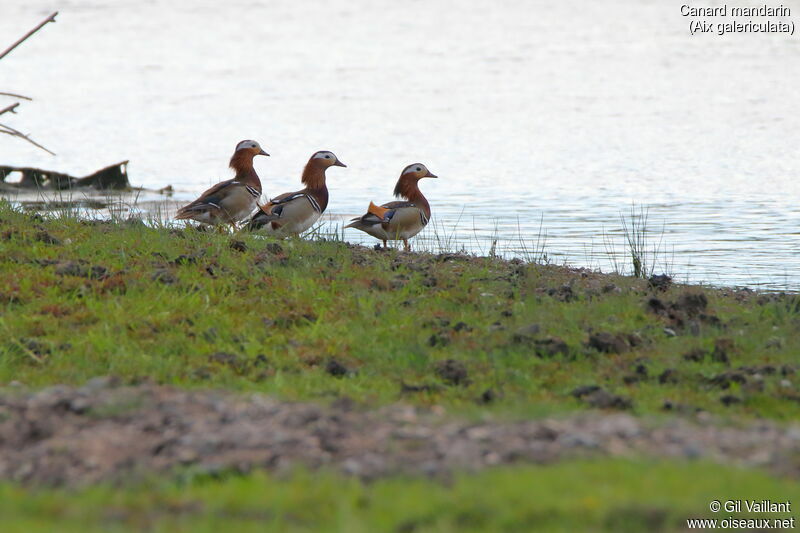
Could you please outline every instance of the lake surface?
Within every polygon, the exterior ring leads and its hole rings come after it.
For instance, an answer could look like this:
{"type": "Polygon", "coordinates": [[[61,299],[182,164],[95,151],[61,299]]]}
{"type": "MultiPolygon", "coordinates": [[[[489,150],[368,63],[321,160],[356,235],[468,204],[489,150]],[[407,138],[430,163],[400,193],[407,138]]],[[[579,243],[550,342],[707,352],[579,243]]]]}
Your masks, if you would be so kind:
{"type": "MultiPolygon", "coordinates": [[[[332,149],[350,168],[329,170],[331,224],[363,212],[370,200],[387,201],[403,166],[420,161],[441,177],[420,184],[432,204],[435,228],[426,229],[427,246],[439,236],[475,252],[487,254],[496,233],[497,251],[512,256],[536,249],[537,236],[551,262],[609,270],[629,267],[623,244],[621,214],[629,219],[632,204],[648,210],[649,247],[661,245],[655,271],[669,270],[681,281],[800,290],[800,126],[800,38],[776,34],[690,35],[678,2],[659,0],[560,1],[512,0],[473,1],[413,0],[401,2],[294,0],[165,1],[125,0],[112,1],[66,0],[58,2],[59,18],[0,62],[0,90],[25,94],[35,99],[1,120],[26,132],[58,154],[55,158],[13,138],[0,138],[0,163],[48,168],[80,175],[128,158],[131,183],[156,189],[171,184],[177,201],[189,200],[216,181],[230,177],[226,162],[238,140],[256,138],[273,157],[256,160],[267,197],[299,188],[299,174],[309,156],[318,149],[332,149]]],[[[51,12],[53,3],[41,0],[3,1],[0,31],[3,48],[51,12]]],[[[373,243],[369,237],[348,229],[347,240],[373,243]]],[[[800,2],[782,2],[793,10],[793,18],[800,18],[800,2]]]]}

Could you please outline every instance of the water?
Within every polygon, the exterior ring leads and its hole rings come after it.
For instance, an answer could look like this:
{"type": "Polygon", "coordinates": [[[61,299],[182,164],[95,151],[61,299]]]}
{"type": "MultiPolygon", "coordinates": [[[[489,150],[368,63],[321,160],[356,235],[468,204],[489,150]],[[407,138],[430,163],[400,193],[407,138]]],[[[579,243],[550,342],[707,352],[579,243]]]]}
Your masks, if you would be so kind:
{"type": "MultiPolygon", "coordinates": [[[[546,235],[545,251],[553,262],[612,270],[611,251],[623,262],[620,212],[628,216],[632,203],[648,208],[652,245],[663,239],[656,270],[671,270],[680,280],[783,290],[800,288],[800,179],[798,64],[800,37],[770,35],[690,36],[678,2],[627,0],[597,2],[516,0],[469,1],[417,0],[394,2],[295,0],[248,0],[175,2],[131,0],[105,1],[63,0],[57,20],[0,62],[0,89],[34,96],[16,115],[1,117],[58,153],[56,158],[12,138],[0,138],[0,163],[39,166],[81,175],[126,158],[132,183],[153,188],[173,184],[180,202],[230,175],[225,165],[236,142],[255,137],[273,155],[256,163],[268,196],[299,188],[299,174],[307,158],[318,149],[332,149],[350,168],[328,171],[333,221],[362,213],[370,200],[388,201],[399,172],[407,163],[422,161],[441,178],[421,183],[439,227],[461,245],[486,253],[496,229],[500,252],[521,254],[520,236],[530,250],[541,226],[546,235]]],[[[53,10],[45,0],[5,0],[0,11],[0,37],[9,43],[53,10]]],[[[373,242],[353,230],[345,235],[353,242],[373,242]]],[[[800,2],[783,1],[800,18],[800,2]]]]}

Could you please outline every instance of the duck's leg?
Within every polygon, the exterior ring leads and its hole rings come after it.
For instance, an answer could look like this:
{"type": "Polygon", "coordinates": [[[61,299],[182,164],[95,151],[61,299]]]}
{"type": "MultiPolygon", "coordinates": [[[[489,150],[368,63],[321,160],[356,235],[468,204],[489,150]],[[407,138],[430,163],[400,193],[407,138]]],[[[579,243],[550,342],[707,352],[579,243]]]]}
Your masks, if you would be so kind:
{"type": "Polygon", "coordinates": [[[383,248],[386,249],[388,248],[387,242],[388,241],[384,239],[383,241],[382,239],[383,244],[383,248]]]}
{"type": "Polygon", "coordinates": [[[403,239],[404,246],[404,250],[406,251],[410,251],[410,246],[407,239],[403,239]]]}

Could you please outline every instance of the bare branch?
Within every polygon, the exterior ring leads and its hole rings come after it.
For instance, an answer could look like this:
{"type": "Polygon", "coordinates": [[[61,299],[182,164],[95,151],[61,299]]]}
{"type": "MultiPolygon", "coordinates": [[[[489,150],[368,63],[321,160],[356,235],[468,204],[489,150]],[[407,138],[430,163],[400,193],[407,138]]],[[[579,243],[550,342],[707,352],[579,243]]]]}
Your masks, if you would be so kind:
{"type": "Polygon", "coordinates": [[[7,112],[16,113],[15,108],[19,106],[19,103],[15,103],[2,109],[0,109],[0,115],[1,115],[7,112]]]}
{"type": "Polygon", "coordinates": [[[0,91],[0,96],[5,96],[22,99],[30,101],[34,100],[31,98],[26,96],[13,93],[1,92],[0,91]]]}
{"type": "Polygon", "coordinates": [[[10,53],[14,49],[49,22],[55,22],[55,18],[59,12],[55,12],[43,21],[4,51],[5,52],[0,53],[0,59],[1,59],[10,53]]]}
{"type": "Polygon", "coordinates": [[[0,133],[4,133],[13,136],[21,138],[43,150],[55,156],[56,154],[50,150],[33,140],[27,135],[11,127],[4,124],[0,124],[0,133]]]}
{"type": "MultiPolygon", "coordinates": [[[[4,58],[8,54],[48,23],[55,22],[55,18],[59,12],[55,12],[41,22],[0,54],[0,59],[4,58]]],[[[11,127],[4,124],[0,124],[0,133],[24,139],[35,146],[55,156],[56,154],[32,139],[27,135],[11,127]]],[[[16,109],[20,103],[15,103],[0,109],[0,115],[7,113],[16,113],[16,109]]],[[[31,98],[21,95],[10,93],[0,93],[0,95],[13,97],[27,100],[31,100],[31,98]]]]}

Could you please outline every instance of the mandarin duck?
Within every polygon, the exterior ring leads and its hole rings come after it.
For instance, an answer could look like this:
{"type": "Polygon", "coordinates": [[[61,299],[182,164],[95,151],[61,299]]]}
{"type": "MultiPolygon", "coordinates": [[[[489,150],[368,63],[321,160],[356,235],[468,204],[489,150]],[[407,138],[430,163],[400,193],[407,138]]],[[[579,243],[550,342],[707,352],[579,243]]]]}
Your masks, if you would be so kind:
{"type": "Polygon", "coordinates": [[[371,202],[368,211],[363,216],[354,218],[345,228],[355,228],[383,241],[383,246],[387,247],[387,240],[403,240],[405,250],[411,250],[407,240],[420,232],[429,222],[431,215],[430,205],[418,187],[418,181],[423,178],[438,178],[422,164],[418,163],[406,166],[403,170],[394,190],[394,196],[405,201],[394,201],[378,206],[371,202]]]}
{"type": "Polygon", "coordinates": [[[326,183],[326,170],[332,166],[347,167],[331,151],[319,151],[311,156],[302,173],[301,181],[306,187],[299,191],[282,194],[272,199],[260,208],[247,224],[246,228],[250,230],[262,230],[283,235],[298,235],[311,227],[321,216],[327,207],[329,195],[326,183]]]}
{"type": "Polygon", "coordinates": [[[260,146],[258,142],[251,140],[244,140],[237,145],[229,165],[235,172],[235,177],[217,184],[207,190],[194,201],[178,210],[175,219],[189,219],[208,224],[228,223],[235,227],[236,223],[246,219],[256,207],[262,192],[262,185],[253,165],[253,160],[256,155],[270,156],[260,146]]]}

